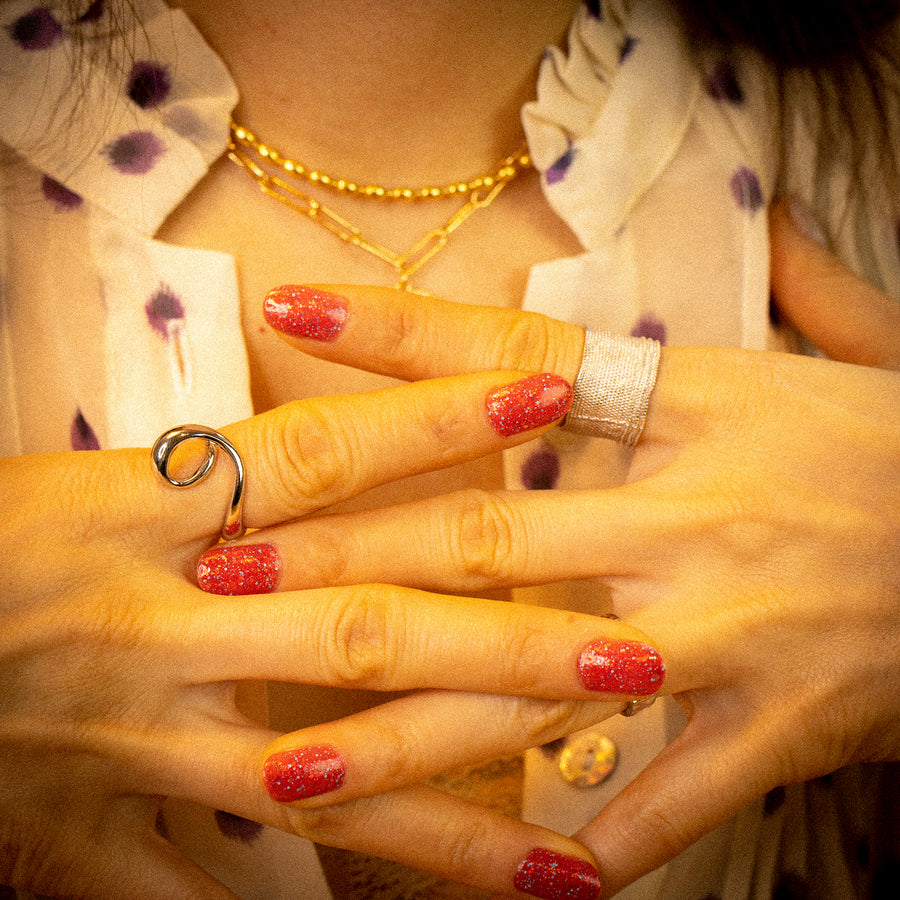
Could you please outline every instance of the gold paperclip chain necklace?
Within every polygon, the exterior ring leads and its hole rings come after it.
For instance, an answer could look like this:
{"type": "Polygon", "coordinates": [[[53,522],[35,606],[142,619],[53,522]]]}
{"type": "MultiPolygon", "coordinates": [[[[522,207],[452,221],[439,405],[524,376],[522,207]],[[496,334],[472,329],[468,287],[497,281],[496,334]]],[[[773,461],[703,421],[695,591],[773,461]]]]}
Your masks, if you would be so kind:
{"type": "Polygon", "coordinates": [[[447,244],[451,234],[477,210],[488,206],[504,188],[522,171],[531,167],[531,160],[524,146],[500,161],[491,173],[466,181],[454,182],[446,185],[415,188],[389,188],[378,185],[361,185],[351,180],[332,176],[285,157],[278,151],[259,141],[253,133],[232,121],[228,158],[249,173],[263,192],[321,225],[346,242],[363,250],[391,266],[396,274],[398,288],[413,290],[408,280],[447,244]],[[406,251],[398,253],[364,238],[358,228],[299,188],[296,181],[306,182],[346,196],[385,201],[413,201],[467,197],[464,205],[441,227],[433,229],[406,251]]]}

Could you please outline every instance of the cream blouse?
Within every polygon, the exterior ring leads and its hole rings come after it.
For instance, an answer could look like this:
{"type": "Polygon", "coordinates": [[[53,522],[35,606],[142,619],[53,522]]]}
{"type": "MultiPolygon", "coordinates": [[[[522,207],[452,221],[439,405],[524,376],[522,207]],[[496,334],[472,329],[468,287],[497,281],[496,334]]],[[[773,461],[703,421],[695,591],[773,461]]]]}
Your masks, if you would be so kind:
{"type": "MultiPolygon", "coordinates": [[[[134,2],[138,19],[112,30],[104,2],[95,2],[74,22],[33,0],[15,0],[0,5],[0,192],[0,454],[149,445],[166,428],[186,420],[221,426],[252,414],[234,260],[222,254],[162,244],[153,234],[224,150],[237,91],[227,71],[183,14],[156,0],[134,2]],[[85,73],[72,91],[72,70],[85,73]]],[[[779,193],[795,193],[814,210],[832,246],[852,267],[900,300],[897,197],[875,194],[862,206],[848,189],[853,173],[826,165],[817,145],[814,115],[790,121],[793,152],[785,163],[771,75],[755,58],[692,60],[664,0],[602,0],[579,8],[565,49],[549,48],[541,66],[536,98],[523,109],[523,122],[550,208],[567,223],[583,245],[583,254],[534,266],[522,306],[563,319],[677,343],[786,348],[791,342],[770,324],[766,205],[779,193]]],[[[841,849],[868,839],[881,769],[847,769],[829,780],[776,792],[622,895],[631,898],[770,897],[777,886],[804,883],[815,897],[844,899],[867,873],[841,849]]],[[[244,898],[328,898],[329,892],[311,844],[215,811],[172,803],[164,820],[171,839],[244,898]]],[[[601,786],[583,789],[565,783],[558,772],[558,746],[528,751],[524,816],[562,832],[575,831],[647,763],[683,725],[677,706],[662,702],[634,719],[615,718],[596,727],[618,745],[619,766],[601,786]]],[[[617,446],[556,432],[508,454],[508,486],[523,489],[604,487],[621,481],[627,458],[617,446]]],[[[596,585],[580,583],[544,592],[520,591],[521,602],[555,603],[598,613],[609,603],[596,585]]]]}

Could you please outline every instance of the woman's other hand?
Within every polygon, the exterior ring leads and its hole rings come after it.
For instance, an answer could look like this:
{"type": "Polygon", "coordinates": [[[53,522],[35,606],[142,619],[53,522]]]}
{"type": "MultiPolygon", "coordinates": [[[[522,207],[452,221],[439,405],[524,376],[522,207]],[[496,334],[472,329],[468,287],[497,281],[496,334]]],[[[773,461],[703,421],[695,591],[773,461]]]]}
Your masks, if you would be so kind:
{"type": "MultiPolygon", "coordinates": [[[[375,579],[449,592],[593,577],[612,588],[616,612],[662,649],[670,663],[667,684],[690,716],[686,729],[648,768],[576,836],[595,852],[608,891],[615,891],[661,864],[774,786],[811,778],[855,761],[900,759],[900,431],[900,375],[876,368],[897,365],[900,321],[892,302],[842,268],[830,254],[797,229],[782,206],[772,212],[773,290],[786,316],[836,356],[836,361],[725,349],[665,349],[645,433],[633,457],[627,486],[606,491],[466,493],[385,510],[311,520],[270,534],[284,554],[284,586],[298,588],[324,574],[301,564],[305,547],[338,547],[337,534],[355,535],[329,558],[328,574],[348,583],[375,579]]],[[[288,338],[317,356],[411,379],[507,367],[576,376],[583,338],[582,329],[533,314],[450,304],[386,291],[348,288],[349,312],[345,331],[331,343],[288,338]]]]}
{"type": "MultiPolygon", "coordinates": [[[[223,429],[247,467],[244,515],[260,553],[216,543],[233,487],[233,466],[222,456],[204,482],[178,490],[157,477],[148,449],[25,456],[0,461],[2,491],[0,607],[0,882],[51,896],[106,898],[228,897],[231,893],[180,855],[155,829],[161,798],[172,795],[322,841],[389,857],[494,891],[511,891],[523,869],[532,880],[563,871],[593,897],[598,882],[587,852],[575,842],[414,784],[427,776],[566,733],[593,717],[616,713],[624,696],[638,696],[662,684],[663,661],[632,627],[605,620],[370,584],[285,592],[287,572],[263,537],[285,521],[301,519],[375,485],[502,449],[550,426],[567,410],[571,389],[561,377],[505,373],[471,375],[409,385],[364,395],[303,401],[223,429]],[[268,679],[390,691],[426,688],[334,728],[327,741],[286,756],[281,736],[242,717],[234,703],[236,683],[268,679]],[[197,560],[213,545],[199,576],[222,593],[203,592],[197,585],[197,560]]],[[[308,551],[321,566],[322,546],[308,551]]]]}

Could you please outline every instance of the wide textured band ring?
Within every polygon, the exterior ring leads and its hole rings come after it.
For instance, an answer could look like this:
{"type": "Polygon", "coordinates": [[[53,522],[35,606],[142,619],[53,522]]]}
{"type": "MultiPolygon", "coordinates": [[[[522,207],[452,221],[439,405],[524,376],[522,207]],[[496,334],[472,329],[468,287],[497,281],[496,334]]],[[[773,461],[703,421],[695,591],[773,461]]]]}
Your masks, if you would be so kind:
{"type": "Polygon", "coordinates": [[[589,328],[586,330],[582,364],[573,387],[573,403],[562,427],[570,432],[615,440],[630,448],[635,446],[644,428],[651,394],[655,384],[660,360],[660,343],[650,338],[626,337],[589,328]]]}
{"type": "Polygon", "coordinates": [[[195,484],[205,478],[215,463],[218,450],[224,451],[233,461],[235,472],[235,482],[231,501],[224,520],[221,536],[226,540],[233,540],[242,536],[245,531],[242,520],[243,493],[245,480],[244,467],[240,456],[233,444],[217,431],[202,425],[184,425],[167,431],[158,438],[152,449],[152,460],[157,471],[168,483],[176,487],[185,487],[195,484]],[[206,442],[206,457],[193,474],[183,479],[175,479],[169,472],[171,456],[179,445],[190,440],[201,440],[206,442]]]}

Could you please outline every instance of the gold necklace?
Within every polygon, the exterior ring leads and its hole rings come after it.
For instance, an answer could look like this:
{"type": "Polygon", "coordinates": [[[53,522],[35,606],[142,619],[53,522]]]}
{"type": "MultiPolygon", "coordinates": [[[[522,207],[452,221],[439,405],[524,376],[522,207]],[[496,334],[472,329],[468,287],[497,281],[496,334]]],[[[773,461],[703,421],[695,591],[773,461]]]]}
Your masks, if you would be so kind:
{"type": "Polygon", "coordinates": [[[346,242],[363,250],[391,266],[396,274],[398,288],[413,290],[408,280],[447,244],[450,235],[476,211],[489,205],[503,189],[522,171],[531,167],[531,159],[524,146],[500,161],[491,173],[469,180],[438,186],[388,188],[380,185],[361,185],[351,180],[332,176],[285,157],[278,151],[259,141],[253,132],[231,121],[228,158],[249,173],[263,192],[321,225],[346,242]],[[358,228],[289,181],[285,177],[316,185],[334,192],[363,199],[387,201],[414,201],[466,197],[465,203],[443,226],[433,229],[406,251],[398,253],[364,238],[358,228]]]}

